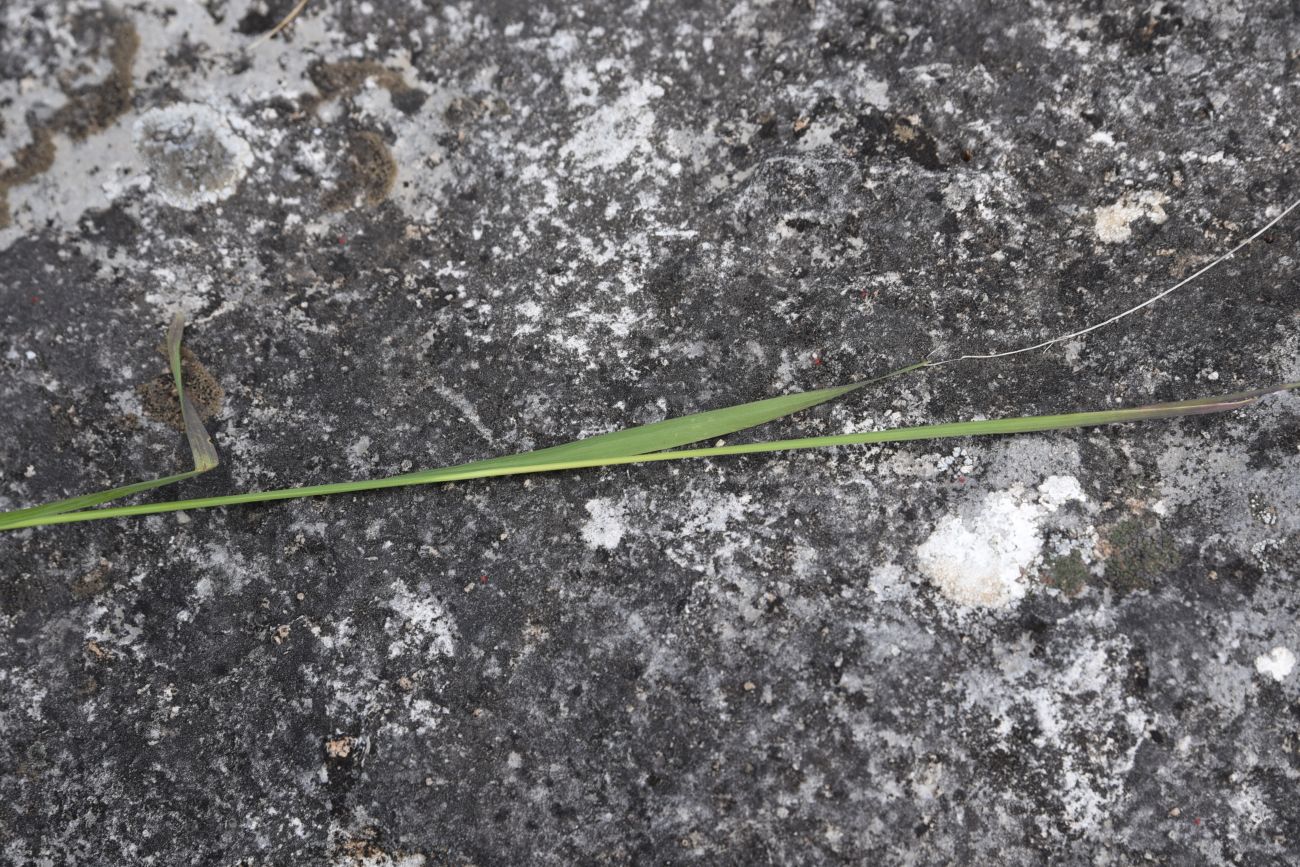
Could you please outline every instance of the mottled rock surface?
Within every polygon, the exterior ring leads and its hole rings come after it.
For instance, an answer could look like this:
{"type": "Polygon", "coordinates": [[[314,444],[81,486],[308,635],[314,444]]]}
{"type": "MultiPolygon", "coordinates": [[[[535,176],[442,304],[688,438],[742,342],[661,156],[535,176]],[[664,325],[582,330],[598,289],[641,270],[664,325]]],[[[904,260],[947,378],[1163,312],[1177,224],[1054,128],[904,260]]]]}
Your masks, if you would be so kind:
{"type": "MultiPolygon", "coordinates": [[[[187,314],[193,368],[206,370],[221,468],[179,489],[186,496],[372,476],[565,441],[575,436],[881,372],[918,359],[1018,346],[1110,316],[1188,274],[1299,197],[1300,13],[1294,3],[985,2],[462,3],[314,0],[281,37],[245,50],[289,10],[289,0],[129,4],[5,0],[0,18],[0,509],[150,477],[184,466],[189,452],[148,386],[166,369],[157,347],[173,310],[187,314]]],[[[1233,415],[1055,434],[589,471],[22,531],[0,536],[0,855],[9,864],[478,864],[659,863],[1286,864],[1300,860],[1300,591],[1300,397],[1283,397],[1233,415]]],[[[773,435],[1091,408],[1206,395],[1300,377],[1296,218],[1199,283],[1126,322],[1045,352],[911,376],[775,426],[773,435]]]]}

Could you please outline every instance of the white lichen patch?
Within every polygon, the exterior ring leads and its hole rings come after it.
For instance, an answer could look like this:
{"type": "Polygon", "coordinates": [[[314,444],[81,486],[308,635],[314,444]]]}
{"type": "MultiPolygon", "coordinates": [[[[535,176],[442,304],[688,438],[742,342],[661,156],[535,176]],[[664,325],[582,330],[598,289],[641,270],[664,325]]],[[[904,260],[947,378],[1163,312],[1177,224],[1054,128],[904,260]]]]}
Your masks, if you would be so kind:
{"type": "Polygon", "coordinates": [[[1084,501],[1086,497],[1076,478],[1066,476],[1050,476],[1031,494],[1017,487],[988,494],[974,511],[963,514],[950,514],[940,519],[929,536],[916,550],[917,561],[926,576],[946,598],[965,608],[1005,608],[1023,597],[1029,588],[1028,575],[1040,557],[1044,545],[1043,529],[1048,517],[1068,501],[1084,501]]]}
{"type": "Polygon", "coordinates": [[[930,536],[917,550],[918,561],[924,573],[946,597],[962,606],[1002,608],[1023,597],[1026,589],[1023,573],[1038,555],[1042,541],[1037,531],[1037,506],[1021,502],[1013,493],[999,492],[986,497],[981,512],[969,517],[950,515],[941,519],[930,536]]]}
{"type": "Polygon", "coordinates": [[[1130,239],[1132,234],[1131,224],[1139,219],[1144,218],[1158,225],[1164,223],[1168,217],[1162,206],[1168,202],[1168,197],[1160,192],[1145,191],[1134,194],[1126,194],[1113,204],[1108,206],[1097,208],[1094,213],[1094,231],[1098,239],[1104,243],[1121,243],[1130,239]]]}
{"type": "Polygon", "coordinates": [[[374,466],[376,459],[371,452],[372,441],[370,437],[363,435],[346,448],[345,452],[349,466],[355,473],[362,474],[368,471],[374,466]]]}
{"type": "Polygon", "coordinates": [[[1066,503],[1072,501],[1086,501],[1086,495],[1077,479],[1073,476],[1053,475],[1044,480],[1038,487],[1038,504],[1050,511],[1054,511],[1066,503]]]}
{"type": "Polygon", "coordinates": [[[150,268],[148,272],[149,280],[145,300],[152,306],[159,321],[165,321],[175,312],[180,311],[191,321],[197,320],[211,302],[213,291],[216,287],[212,276],[183,262],[178,262],[171,265],[150,268]]]}
{"type": "Polygon", "coordinates": [[[1258,656],[1254,661],[1256,671],[1262,676],[1267,676],[1280,683],[1293,672],[1296,662],[1295,654],[1287,648],[1282,646],[1276,646],[1266,654],[1258,656]]]}
{"type": "Polygon", "coordinates": [[[561,148],[561,155],[572,158],[579,167],[589,170],[609,171],[618,167],[638,152],[648,153],[652,151],[650,136],[654,128],[655,115],[651,105],[665,93],[661,86],[648,82],[630,88],[615,101],[596,110],[579,124],[574,137],[561,148]]]}
{"type": "Polygon", "coordinates": [[[590,517],[584,524],[581,531],[582,538],[589,548],[613,550],[619,545],[627,528],[625,524],[625,510],[623,506],[607,498],[593,498],[584,505],[590,517]]]}
{"type": "Polygon", "coordinates": [[[134,124],[134,143],[146,162],[157,195],[173,207],[190,210],[225,199],[233,194],[253,163],[253,152],[245,139],[238,135],[225,117],[210,106],[200,103],[179,103],[145,112],[134,124]]]}
{"type": "Polygon", "coordinates": [[[451,657],[455,655],[457,627],[453,618],[439,598],[422,587],[412,593],[401,580],[393,581],[393,594],[386,603],[393,613],[386,623],[386,630],[397,635],[387,651],[390,659],[408,652],[431,657],[451,657]]]}
{"type": "MultiPolygon", "coordinates": [[[[131,189],[148,184],[148,179],[132,152],[129,128],[124,120],[120,120],[111,127],[85,140],[74,140],[62,135],[55,136],[56,148],[51,167],[28,182],[9,189],[10,214],[14,224],[0,231],[0,249],[4,249],[21,236],[49,225],[73,226],[87,210],[108,207],[120,195],[131,189]]],[[[10,154],[0,154],[0,172],[9,167],[10,154]]]]}
{"type": "Polygon", "coordinates": [[[906,598],[912,591],[911,584],[907,580],[900,566],[893,564],[884,564],[873,569],[868,578],[868,588],[873,595],[882,601],[896,602],[906,598]]]}

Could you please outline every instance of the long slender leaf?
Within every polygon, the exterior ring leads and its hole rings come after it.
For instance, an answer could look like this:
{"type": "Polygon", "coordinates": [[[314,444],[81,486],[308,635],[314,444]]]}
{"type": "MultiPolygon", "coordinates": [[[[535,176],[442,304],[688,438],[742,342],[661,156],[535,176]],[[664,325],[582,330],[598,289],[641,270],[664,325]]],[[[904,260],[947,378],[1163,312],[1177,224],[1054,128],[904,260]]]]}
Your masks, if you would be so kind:
{"type": "Polygon", "coordinates": [[[41,505],[0,513],[0,531],[25,526],[35,526],[32,522],[46,516],[56,515],[90,508],[123,497],[161,487],[191,478],[199,474],[198,469],[89,494],[64,499],[41,505]]]}
{"type": "MultiPolygon", "coordinates": [[[[772,421],[838,398],[860,388],[923,368],[928,362],[920,362],[874,378],[847,385],[796,393],[619,430],[539,450],[484,460],[468,465],[485,470],[576,460],[591,460],[647,453],[723,436],[772,421]]],[[[35,519],[93,507],[126,496],[188,479],[217,466],[217,455],[193,405],[185,393],[182,382],[180,346],[184,322],[178,313],[168,330],[167,349],[195,466],[193,471],[0,514],[0,530],[32,526],[35,519]]],[[[385,479],[391,487],[403,479],[418,480],[423,470],[385,479]]]]}
{"type": "MultiPolygon", "coordinates": [[[[920,362],[874,378],[842,386],[795,393],[719,409],[699,412],[658,422],[610,432],[547,448],[473,462],[463,466],[481,469],[518,467],[542,463],[588,460],[645,454],[724,436],[767,423],[833,400],[859,389],[926,367],[928,362],[920,362]]],[[[429,471],[415,471],[390,478],[418,480],[429,471]]]]}
{"type": "MultiPolygon", "coordinates": [[[[152,514],[343,493],[351,493],[395,487],[613,465],[728,456],[837,446],[1038,432],[1221,412],[1250,406],[1266,395],[1300,388],[1300,381],[1256,390],[1206,398],[1120,409],[915,426],[908,428],[641,454],[582,458],[556,461],[548,450],[531,453],[533,460],[509,464],[484,461],[367,481],[337,483],[160,503],[118,507],[47,516],[0,527],[5,529],[152,514]]],[[[714,413],[744,410],[745,405],[714,413]]]]}

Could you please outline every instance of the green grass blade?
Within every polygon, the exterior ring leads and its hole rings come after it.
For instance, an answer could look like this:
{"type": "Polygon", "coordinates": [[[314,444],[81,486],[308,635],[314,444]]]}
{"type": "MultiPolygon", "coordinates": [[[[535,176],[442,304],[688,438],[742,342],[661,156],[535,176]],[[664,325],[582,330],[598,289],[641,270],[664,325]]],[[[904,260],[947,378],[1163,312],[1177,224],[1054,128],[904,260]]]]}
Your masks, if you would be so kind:
{"type": "MultiPolygon", "coordinates": [[[[479,461],[461,466],[484,469],[519,467],[539,463],[592,460],[650,453],[728,435],[773,421],[830,401],[857,390],[928,366],[928,362],[920,362],[874,378],[842,386],[795,393],[714,410],[704,411],[649,424],[606,433],[543,449],[479,461]]],[[[428,471],[413,471],[390,479],[419,479],[428,471]]]]}
{"type": "MultiPolygon", "coordinates": [[[[796,393],[720,409],[703,412],[603,434],[544,449],[474,462],[463,466],[484,470],[526,466],[531,464],[600,459],[648,453],[723,436],[772,421],[838,398],[855,390],[925,367],[924,361],[869,380],[842,386],[796,393]]],[[[187,435],[194,455],[195,469],[190,472],[0,514],[0,529],[32,525],[32,519],[93,507],[118,498],[190,478],[216,465],[217,455],[181,384],[180,340],[184,324],[178,314],[169,329],[167,347],[181,402],[187,435]]],[[[393,487],[402,479],[420,480],[426,471],[418,471],[384,479],[393,487]]]]}
{"type": "Polygon", "coordinates": [[[156,479],[132,484],[90,494],[73,497],[37,506],[0,513],[0,530],[21,526],[32,526],[31,521],[42,517],[87,509],[123,497],[168,485],[191,478],[199,474],[197,469],[156,479]]]}
{"type": "Polygon", "coordinates": [[[142,515],[343,493],[351,493],[412,485],[625,464],[716,457],[849,445],[926,440],[953,437],[1001,435],[1057,430],[1221,412],[1250,406],[1265,395],[1300,388],[1300,381],[1273,387],[1215,397],[1121,409],[916,426],[908,428],[631,455],[623,455],[556,461],[542,452],[529,453],[534,461],[507,465],[485,461],[368,481],[337,483],[179,501],[109,508],[56,515],[10,525],[1,529],[142,515]]]}
{"type": "Polygon", "coordinates": [[[89,508],[123,497],[168,485],[194,477],[217,466],[218,456],[195,408],[184,390],[180,347],[184,328],[184,318],[177,312],[168,330],[165,348],[180,404],[184,428],[195,465],[193,470],[84,495],[75,496],[37,506],[0,513],[0,530],[25,522],[47,516],[89,508]]]}

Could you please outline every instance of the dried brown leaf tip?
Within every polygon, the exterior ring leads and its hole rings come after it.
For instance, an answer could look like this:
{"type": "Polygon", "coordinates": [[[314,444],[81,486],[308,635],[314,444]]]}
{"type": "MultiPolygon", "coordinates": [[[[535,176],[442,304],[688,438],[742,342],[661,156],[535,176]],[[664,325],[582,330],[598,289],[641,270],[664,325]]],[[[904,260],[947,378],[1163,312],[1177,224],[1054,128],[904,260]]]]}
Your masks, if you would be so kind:
{"type": "Polygon", "coordinates": [[[202,418],[184,388],[181,352],[181,344],[184,328],[184,319],[180,313],[176,313],[169,328],[166,343],[168,356],[176,390],[179,399],[184,431],[191,448],[196,471],[202,472],[217,466],[219,460],[214,446],[203,424],[202,418]]]}
{"type": "MultiPolygon", "coordinates": [[[[217,379],[188,347],[181,346],[181,355],[183,378],[187,386],[186,391],[203,421],[207,421],[219,414],[224,402],[224,390],[217,379]]],[[[136,387],[145,416],[154,421],[167,425],[180,432],[184,432],[184,422],[172,375],[168,371],[136,387]]]]}

